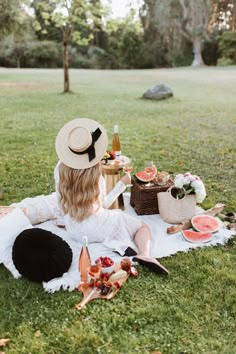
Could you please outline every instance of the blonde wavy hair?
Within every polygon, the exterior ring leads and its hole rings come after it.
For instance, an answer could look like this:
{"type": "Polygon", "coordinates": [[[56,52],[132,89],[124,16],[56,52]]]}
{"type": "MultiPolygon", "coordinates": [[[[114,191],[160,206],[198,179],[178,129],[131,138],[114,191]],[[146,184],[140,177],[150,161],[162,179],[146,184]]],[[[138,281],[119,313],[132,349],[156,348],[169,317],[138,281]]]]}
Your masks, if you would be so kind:
{"type": "Polygon", "coordinates": [[[74,169],[69,167],[62,163],[61,163],[59,167],[59,175],[60,179],[59,182],[60,204],[65,214],[69,214],[71,218],[79,222],[84,220],[93,214],[94,203],[98,203],[98,208],[101,203],[100,198],[99,180],[101,176],[101,164],[99,163],[92,167],[87,169],[74,169]]]}

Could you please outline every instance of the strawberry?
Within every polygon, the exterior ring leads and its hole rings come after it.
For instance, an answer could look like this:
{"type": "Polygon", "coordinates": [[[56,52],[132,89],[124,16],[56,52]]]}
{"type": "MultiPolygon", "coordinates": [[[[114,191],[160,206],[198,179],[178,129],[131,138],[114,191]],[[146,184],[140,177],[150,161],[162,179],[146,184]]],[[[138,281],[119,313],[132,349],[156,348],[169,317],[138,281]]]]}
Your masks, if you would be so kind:
{"type": "Polygon", "coordinates": [[[101,281],[97,280],[96,282],[95,280],[95,287],[100,288],[101,284],[101,281]]]}
{"type": "Polygon", "coordinates": [[[120,282],[116,281],[115,280],[114,284],[118,289],[122,287],[121,286],[120,282]]]}
{"type": "Polygon", "coordinates": [[[104,257],[101,256],[100,258],[102,265],[102,267],[109,267],[114,264],[113,260],[110,258],[106,256],[104,257]]]}
{"type": "Polygon", "coordinates": [[[108,155],[109,153],[110,158],[108,159],[114,160],[116,158],[115,153],[114,151],[107,151],[108,155]]]}
{"type": "Polygon", "coordinates": [[[134,277],[137,277],[138,276],[138,272],[136,268],[132,266],[131,265],[130,272],[134,277]]]}

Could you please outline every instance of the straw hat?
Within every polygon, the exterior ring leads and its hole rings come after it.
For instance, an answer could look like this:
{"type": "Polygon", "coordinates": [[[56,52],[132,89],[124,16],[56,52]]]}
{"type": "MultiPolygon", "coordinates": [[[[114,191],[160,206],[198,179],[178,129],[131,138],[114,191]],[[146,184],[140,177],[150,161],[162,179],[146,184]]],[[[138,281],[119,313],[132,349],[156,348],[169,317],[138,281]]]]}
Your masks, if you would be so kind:
{"type": "Polygon", "coordinates": [[[57,136],[55,145],[57,154],[59,158],[63,163],[69,167],[76,169],[84,169],[89,168],[96,165],[103,157],[107,149],[108,143],[108,139],[107,134],[104,127],[97,122],[91,119],[85,118],[78,118],[69,122],[62,127],[57,136]]]}

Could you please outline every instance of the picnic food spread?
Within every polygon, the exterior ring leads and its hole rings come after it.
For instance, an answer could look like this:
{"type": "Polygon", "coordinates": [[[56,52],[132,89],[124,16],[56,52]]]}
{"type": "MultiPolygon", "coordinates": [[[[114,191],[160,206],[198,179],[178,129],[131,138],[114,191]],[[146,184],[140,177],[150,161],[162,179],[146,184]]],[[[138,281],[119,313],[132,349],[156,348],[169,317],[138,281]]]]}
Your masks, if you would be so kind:
{"type": "Polygon", "coordinates": [[[132,266],[131,262],[129,258],[123,258],[120,263],[115,264],[113,260],[109,257],[101,257],[95,261],[95,265],[101,262],[101,265],[104,269],[109,268],[114,264],[114,270],[110,273],[101,271],[97,273],[95,277],[91,277],[86,284],[84,283],[79,284],[78,289],[80,291],[83,293],[83,299],[77,304],[75,306],[79,311],[89,302],[95,299],[112,299],[117,293],[120,289],[123,284],[128,278],[131,274],[134,278],[138,276],[138,272],[136,268],[132,266]]]}
{"type": "MultiPolygon", "coordinates": [[[[138,215],[159,213],[157,196],[160,191],[165,192],[173,186],[177,192],[173,196],[177,201],[185,198],[196,196],[196,203],[202,202],[206,196],[205,187],[199,177],[188,172],[184,174],[179,174],[173,179],[167,171],[159,171],[152,161],[146,161],[144,170],[135,173],[132,182],[130,203],[138,215]]],[[[101,256],[92,264],[87,245],[86,235],[79,259],[80,283],[77,288],[83,293],[83,299],[75,307],[80,310],[89,302],[94,299],[111,299],[115,296],[129,276],[138,277],[138,270],[133,266],[130,259],[126,257],[121,259],[120,263],[116,263],[113,259],[107,256],[101,256]]],[[[178,225],[172,226],[167,229],[167,234],[172,234],[181,231],[183,237],[186,241],[194,243],[203,243],[211,241],[215,234],[220,228],[219,220],[213,217],[223,211],[224,205],[218,204],[215,207],[202,213],[204,215],[194,215],[190,220],[183,219],[178,225]]],[[[103,163],[103,171],[106,176],[111,176],[115,183],[120,179],[119,173],[123,168],[123,172],[128,173],[132,172],[131,160],[120,154],[121,150],[119,145],[112,151],[107,151],[102,159],[103,163]],[[129,166],[127,166],[127,160],[129,160],[129,166]]],[[[14,209],[14,207],[1,207],[0,213],[0,217],[5,215],[14,209]]],[[[235,222],[235,213],[229,213],[223,217],[230,222],[235,222]]],[[[115,136],[118,133],[116,128],[115,136]]]]}

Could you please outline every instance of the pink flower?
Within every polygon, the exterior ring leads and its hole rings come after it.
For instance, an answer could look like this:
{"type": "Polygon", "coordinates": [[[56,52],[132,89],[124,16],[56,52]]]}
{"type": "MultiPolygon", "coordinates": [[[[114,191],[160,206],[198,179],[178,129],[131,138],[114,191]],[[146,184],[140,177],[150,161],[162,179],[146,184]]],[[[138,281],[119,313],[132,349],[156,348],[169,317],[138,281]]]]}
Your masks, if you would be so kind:
{"type": "Polygon", "coordinates": [[[184,184],[188,184],[192,182],[194,179],[194,177],[191,173],[187,172],[189,173],[185,173],[184,176],[184,184]]]}

